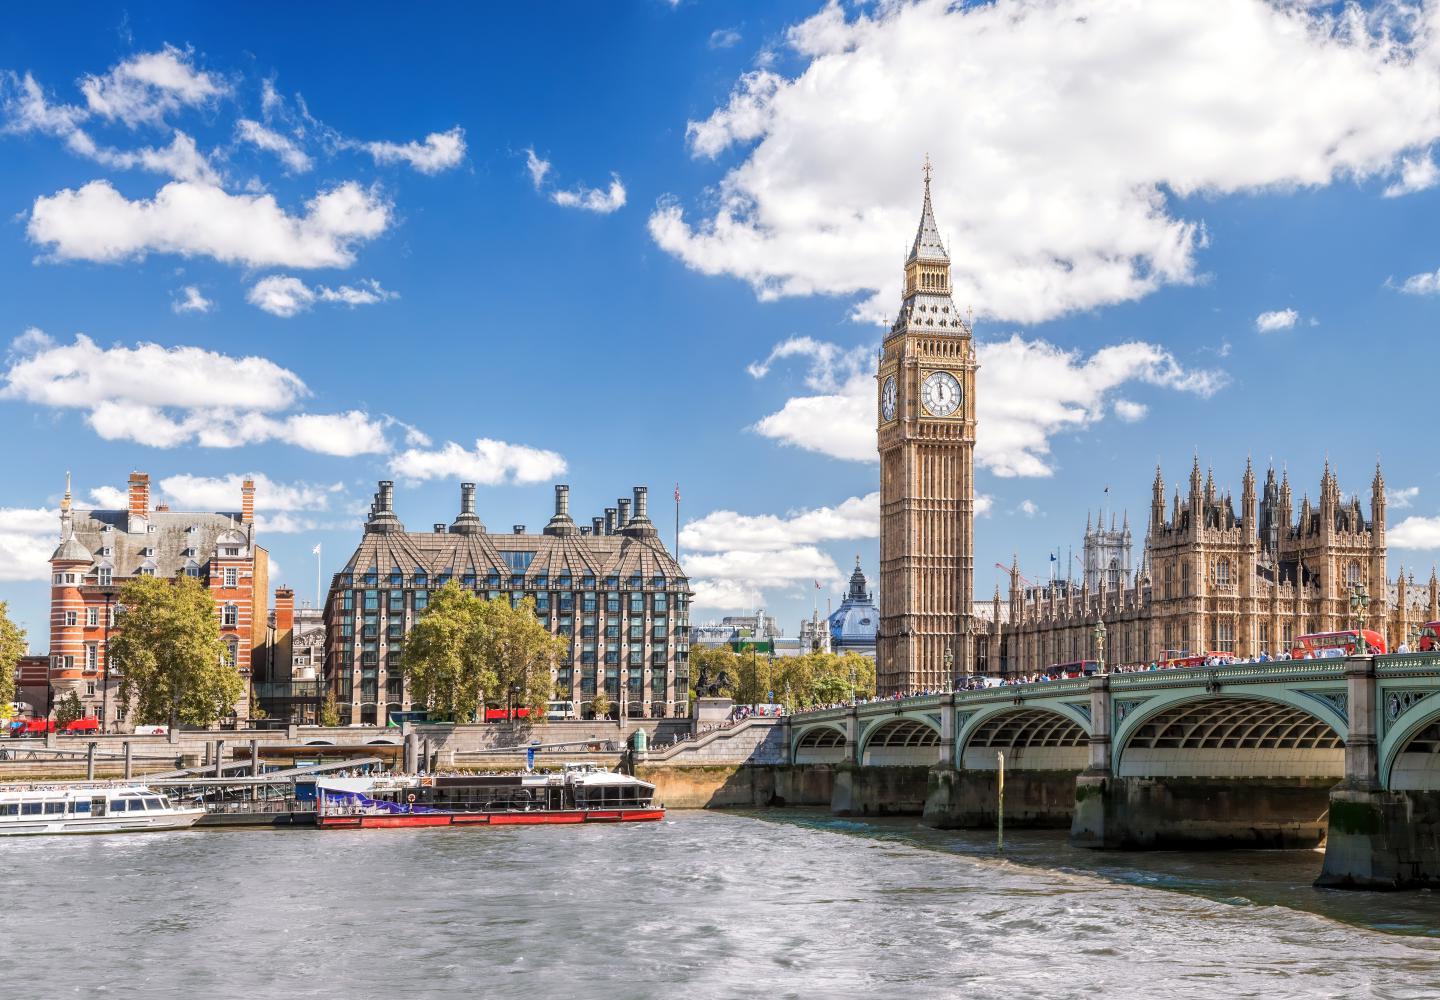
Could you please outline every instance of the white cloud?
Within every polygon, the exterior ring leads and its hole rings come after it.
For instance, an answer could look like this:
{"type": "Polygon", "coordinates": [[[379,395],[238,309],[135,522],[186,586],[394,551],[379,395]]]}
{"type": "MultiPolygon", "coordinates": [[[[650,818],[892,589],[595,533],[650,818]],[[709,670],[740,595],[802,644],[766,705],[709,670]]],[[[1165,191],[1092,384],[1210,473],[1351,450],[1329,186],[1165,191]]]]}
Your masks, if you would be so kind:
{"type": "Polygon", "coordinates": [[[900,278],[897,250],[913,236],[919,205],[919,164],[927,149],[936,163],[935,204],[955,259],[957,298],[986,316],[1028,322],[1144,296],[1162,285],[1195,281],[1207,235],[1202,220],[1181,216],[1178,198],[1322,186],[1339,179],[1397,178],[1401,187],[1416,185],[1440,124],[1440,8],[1404,9],[1398,17],[1369,17],[1358,6],[1230,0],[1201,3],[1136,3],[1131,0],[1006,0],[982,5],[920,0],[876,5],[829,5],[786,35],[801,68],[792,77],[766,68],[739,78],[727,102],[687,130],[694,155],[712,158],[739,145],[740,159],[717,184],[712,209],[696,220],[675,200],[661,202],[648,223],[658,245],[701,273],[731,275],[750,283],[761,298],[818,294],[862,295],[856,314],[881,323],[893,318],[900,278]],[[885,150],[885,155],[857,158],[855,150],[885,150]]]}
{"type": "Polygon", "coordinates": [[[206,185],[219,184],[219,174],[189,135],[177,130],[169,146],[160,148],[148,147],[125,151],[98,146],[84,131],[76,131],[69,136],[67,144],[71,150],[105,165],[118,169],[140,168],[155,173],[168,175],[180,181],[191,181],[206,185]]]}
{"type": "Polygon", "coordinates": [[[1390,507],[1394,509],[1406,509],[1412,506],[1420,491],[1419,487],[1413,486],[1399,489],[1386,491],[1386,498],[1390,507]]]}
{"type": "Polygon", "coordinates": [[[615,212],[625,204],[627,195],[626,190],[618,175],[612,173],[610,186],[605,189],[583,187],[583,185],[571,190],[558,190],[552,193],[551,200],[557,205],[576,208],[600,214],[609,214],[615,212]]]}
{"type": "Polygon", "coordinates": [[[278,440],[319,453],[342,456],[386,452],[384,422],[358,410],[335,414],[285,413],[310,393],[299,376],[261,357],[234,357],[193,347],[166,348],[156,344],[102,348],[82,334],[69,344],[57,344],[33,329],[11,344],[10,367],[0,377],[0,399],[16,399],[51,407],[85,409],[87,423],[105,440],[128,440],[162,449],[188,443],[220,448],[278,440]]]}
{"type": "Polygon", "coordinates": [[[463,160],[466,149],[463,129],[457,126],[446,132],[428,134],[422,142],[413,141],[402,144],[391,142],[366,142],[359,145],[381,164],[404,162],[423,174],[435,174],[456,166],[463,160]]]}
{"type": "Polygon", "coordinates": [[[240,141],[250,143],[258,148],[275,154],[290,172],[299,174],[309,171],[313,165],[313,160],[292,139],[253,120],[242,119],[236,122],[236,138],[240,141]]]}
{"type": "Polygon", "coordinates": [[[1418,550],[1427,550],[1440,549],[1440,516],[1431,517],[1411,516],[1387,530],[1387,541],[1392,548],[1418,550]]]}
{"type": "Polygon", "coordinates": [[[1029,499],[1023,499],[1016,510],[1028,518],[1034,518],[1039,512],[1039,507],[1035,502],[1029,499]]]}
{"type": "Polygon", "coordinates": [[[36,199],[26,231],[33,243],[47,247],[55,259],[111,263],[141,257],[151,252],[211,257],[221,262],[251,266],[344,267],[353,262],[357,245],[381,235],[392,222],[392,206],[373,190],[348,181],[310,198],[303,215],[289,215],[270,194],[231,194],[214,185],[183,181],[168,182],[151,200],[130,201],[106,181],[100,180],[36,199]]]}
{"type": "Polygon", "coordinates": [[[183,107],[202,107],[230,90],[223,80],[196,68],[190,51],[166,45],[161,51],[136,55],[120,63],[103,76],[86,76],[79,83],[90,112],[106,119],[119,121],[132,127],[143,124],[159,124],[166,115],[183,107]]]}
{"type": "Polygon", "coordinates": [[[180,289],[183,296],[172,301],[172,309],[177,315],[191,312],[204,313],[211,311],[214,305],[212,301],[204,297],[197,286],[189,285],[180,289]]]}
{"type": "Polygon", "coordinates": [[[1399,287],[1400,292],[1415,295],[1431,295],[1440,293],[1440,269],[1435,272],[1426,272],[1413,275],[1406,279],[1399,287]]]}
{"type": "MultiPolygon", "coordinates": [[[[1080,430],[1104,418],[1111,392],[1131,382],[1209,397],[1229,382],[1223,371],[1185,368],[1162,346],[1134,341],[1104,348],[1086,358],[1041,340],[1024,340],[1017,334],[1006,340],[976,343],[983,377],[977,401],[980,428],[976,451],[976,463],[999,476],[1050,476],[1053,471],[1048,459],[1051,438],[1060,433],[1080,430]]],[[[804,382],[818,394],[791,397],[779,411],[760,419],[753,428],[766,437],[840,459],[877,461],[874,422],[875,390],[872,349],[864,346],[848,351],[810,338],[793,338],[778,345],[766,361],[749,367],[752,375],[763,377],[777,358],[804,356],[811,360],[804,382]]]]}
{"type": "Polygon", "coordinates": [[[58,544],[59,536],[58,510],[0,507],[0,581],[35,581],[48,579],[49,573],[49,558],[58,544]]]}
{"type": "Polygon", "coordinates": [[[163,478],[157,483],[165,499],[177,510],[239,510],[241,502],[241,492],[244,480],[250,479],[256,487],[256,511],[268,514],[279,512],[313,512],[330,510],[330,497],[344,489],[339,483],[329,485],[301,482],[288,483],[278,482],[259,472],[252,473],[210,477],[182,474],[163,478]]]}
{"type": "Polygon", "coordinates": [[[1388,198],[1397,197],[1424,190],[1434,186],[1440,179],[1440,171],[1428,152],[1401,160],[1399,179],[1385,189],[1384,196],[1388,198]]]}
{"type": "Polygon", "coordinates": [[[394,456],[391,465],[395,475],[411,480],[446,478],[464,479],[487,485],[541,482],[563,474],[567,468],[564,458],[556,452],[485,438],[478,438],[473,449],[467,449],[452,441],[437,449],[410,448],[394,456]]]}
{"type": "Polygon", "coordinates": [[[1286,309],[1284,310],[1263,312],[1256,317],[1255,326],[1257,331],[1263,333],[1292,329],[1300,317],[1295,309],[1286,309]]]}
{"type": "Polygon", "coordinates": [[[525,149],[526,157],[526,164],[533,186],[536,191],[540,190],[551,167],[550,162],[537,156],[533,148],[525,149]]]}
{"type": "Polygon", "coordinates": [[[988,494],[976,493],[974,504],[975,515],[978,517],[986,517],[992,512],[994,504],[994,497],[988,494]]]}
{"type": "Polygon", "coordinates": [[[709,49],[727,49],[736,45],[742,40],[742,36],[737,30],[726,28],[713,30],[707,42],[709,49]]]}
{"type": "Polygon", "coordinates": [[[844,577],[834,560],[817,546],[823,542],[876,538],[879,530],[879,492],[851,498],[836,505],[788,512],[784,517],[769,514],[747,515],[728,510],[716,511],[686,524],[679,539],[686,568],[696,589],[696,605],[709,610],[752,610],[762,605],[765,591],[811,589],[816,581],[833,588],[842,585],[844,577]]]}
{"type": "Polygon", "coordinates": [[[1141,420],[1148,414],[1148,407],[1144,404],[1126,399],[1117,399],[1113,406],[1116,416],[1124,422],[1133,423],[1141,420]]]}
{"type": "Polygon", "coordinates": [[[266,312],[285,318],[307,311],[317,302],[337,303],[352,306],[373,304],[397,298],[397,294],[384,289],[374,279],[363,279],[355,286],[343,285],[337,288],[322,286],[308,286],[300,278],[284,275],[272,275],[258,281],[247,294],[247,301],[266,312]]]}
{"type": "Polygon", "coordinates": [[[128,505],[127,491],[115,487],[102,485],[88,491],[89,500],[99,509],[125,509],[128,505]]]}

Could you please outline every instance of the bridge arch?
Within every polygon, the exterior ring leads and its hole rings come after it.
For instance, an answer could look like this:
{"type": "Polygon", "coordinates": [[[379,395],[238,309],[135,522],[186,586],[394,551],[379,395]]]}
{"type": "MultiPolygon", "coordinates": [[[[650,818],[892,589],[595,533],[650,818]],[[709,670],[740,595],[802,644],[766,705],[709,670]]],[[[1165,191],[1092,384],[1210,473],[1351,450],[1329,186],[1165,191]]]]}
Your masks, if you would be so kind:
{"type": "MultiPolygon", "coordinates": [[[[1344,741],[1348,729],[1333,707],[1328,711],[1299,692],[1239,692],[1184,693],[1151,699],[1134,706],[1117,725],[1113,766],[1118,777],[1175,777],[1342,778],[1344,774],[1344,741]]],[[[1126,706],[1117,704],[1117,715],[1126,706]]]]}
{"type": "Polygon", "coordinates": [[[1382,787],[1395,791],[1440,790],[1440,703],[1388,734],[1382,745],[1379,776],[1382,787]]]}
{"type": "Polygon", "coordinates": [[[958,765],[966,770],[998,770],[998,754],[1005,753],[1006,767],[1034,770],[1085,770],[1089,759],[1089,730],[1075,719],[1053,708],[1031,705],[999,707],[968,720],[957,746],[958,765]]]}
{"type": "Polygon", "coordinates": [[[931,765],[938,762],[940,735],[938,727],[928,720],[901,716],[872,726],[864,735],[859,753],[860,763],[872,766],[931,765]]]}
{"type": "Polygon", "coordinates": [[[797,764],[824,763],[842,763],[845,758],[846,735],[844,729],[836,725],[820,724],[801,729],[793,741],[791,760],[797,764]]]}

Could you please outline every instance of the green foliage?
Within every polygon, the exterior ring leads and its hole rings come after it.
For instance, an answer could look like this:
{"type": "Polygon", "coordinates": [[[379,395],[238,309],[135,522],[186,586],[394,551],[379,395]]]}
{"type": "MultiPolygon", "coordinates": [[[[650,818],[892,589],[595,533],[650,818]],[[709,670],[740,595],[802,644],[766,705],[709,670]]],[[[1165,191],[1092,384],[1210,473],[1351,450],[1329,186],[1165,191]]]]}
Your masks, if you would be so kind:
{"type": "Polygon", "coordinates": [[[15,702],[15,674],[18,660],[26,652],[25,631],[17,626],[9,617],[7,602],[0,601],[0,719],[7,718],[9,714],[9,703],[15,702]]]}
{"type": "Polygon", "coordinates": [[[512,704],[529,707],[534,718],[542,718],[554,684],[552,668],[565,649],[562,641],[551,635],[535,616],[533,601],[528,599],[513,607],[506,597],[489,602],[451,582],[433,594],[427,609],[411,629],[401,658],[409,682],[413,701],[427,705],[432,718],[468,722],[485,704],[502,708],[512,704]]]}
{"type": "Polygon", "coordinates": [[[318,721],[321,726],[328,727],[337,727],[340,723],[338,707],[333,690],[327,690],[325,698],[319,710],[318,721]]]}
{"type": "Polygon", "coordinates": [[[793,710],[814,705],[849,700],[853,691],[858,697],[871,697],[875,690],[875,661],[858,654],[809,653],[799,656],[776,657],[749,651],[738,654],[728,647],[691,649],[691,678],[698,685],[703,667],[708,683],[716,683],[723,675],[726,679],[719,692],[739,704],[759,704],[773,700],[785,703],[793,710]]]}
{"type": "Polygon", "coordinates": [[[55,720],[57,729],[61,729],[70,723],[85,717],[85,712],[77,692],[70,690],[58,703],[55,708],[55,720]]]}
{"type": "Polygon", "coordinates": [[[597,693],[591,704],[595,719],[608,719],[613,708],[613,703],[606,692],[602,689],[597,691],[597,693]]]}
{"type": "Polygon", "coordinates": [[[207,589],[195,577],[181,576],[172,581],[141,575],[127,581],[121,589],[115,627],[108,647],[113,667],[121,673],[120,700],[135,706],[136,719],[155,720],[168,718],[170,725],[208,726],[231,713],[244,691],[244,683],[235,669],[226,663],[214,603],[207,589]]]}

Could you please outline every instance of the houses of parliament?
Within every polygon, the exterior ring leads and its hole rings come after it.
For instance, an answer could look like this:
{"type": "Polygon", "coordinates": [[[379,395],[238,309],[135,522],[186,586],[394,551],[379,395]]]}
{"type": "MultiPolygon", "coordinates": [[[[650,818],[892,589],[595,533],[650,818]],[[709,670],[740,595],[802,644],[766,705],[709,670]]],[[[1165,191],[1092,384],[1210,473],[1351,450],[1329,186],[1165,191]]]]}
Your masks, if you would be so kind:
{"type": "Polygon", "coordinates": [[[1357,494],[1346,499],[1327,461],[1315,502],[1304,494],[1297,508],[1288,474],[1267,469],[1263,486],[1247,460],[1238,504],[1194,458],[1186,482],[1169,493],[1161,469],[1156,469],[1140,559],[1133,565],[1130,525],[1086,527],[1082,578],[1030,584],[1012,562],[1007,591],[986,602],[974,600],[974,459],[978,367],[970,326],[951,299],[950,261],[933,214],[927,162],[920,225],[906,261],[902,307],[884,342],[878,365],[876,411],[881,474],[880,625],[877,641],[877,687],[881,695],[949,688],[956,679],[973,673],[1008,674],[1034,672],[1056,664],[1099,658],[1095,631],[1104,621],[1106,663],[1141,664],[1168,656],[1215,652],[1244,657],[1280,653],[1299,635],[1354,627],[1358,617],[1395,647],[1423,622],[1440,620],[1440,583],[1433,572],[1425,588],[1401,572],[1393,582],[1386,575],[1386,493],[1381,469],[1376,467],[1366,507],[1357,494]]]}

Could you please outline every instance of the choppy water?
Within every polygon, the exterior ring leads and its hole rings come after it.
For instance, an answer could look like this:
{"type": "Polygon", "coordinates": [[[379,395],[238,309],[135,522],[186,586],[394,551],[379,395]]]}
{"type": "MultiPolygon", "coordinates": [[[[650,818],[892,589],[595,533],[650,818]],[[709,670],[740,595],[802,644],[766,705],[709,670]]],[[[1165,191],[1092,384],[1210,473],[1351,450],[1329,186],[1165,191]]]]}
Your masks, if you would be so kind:
{"type": "Polygon", "coordinates": [[[1440,901],[1427,893],[1380,896],[1310,889],[1319,856],[1300,853],[1104,855],[1069,850],[1057,834],[1015,834],[1005,860],[989,856],[991,838],[925,830],[908,821],[864,823],[798,813],[674,813],[665,824],[612,827],[340,832],[239,831],[0,840],[0,878],[6,901],[0,924],[0,979],[12,996],[115,995],[157,997],[926,997],[1384,997],[1440,997],[1440,901]]]}

